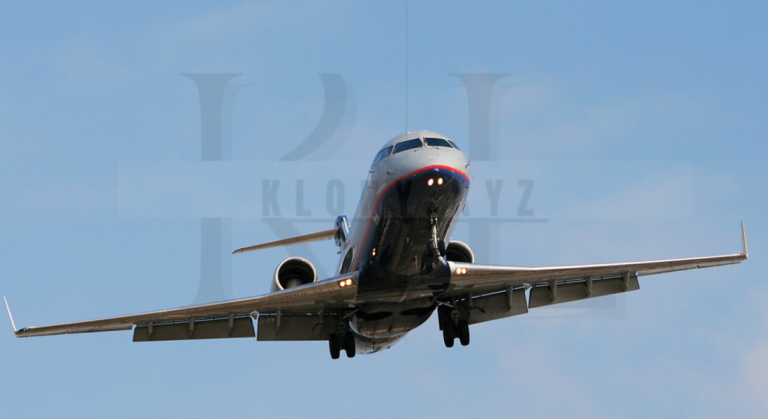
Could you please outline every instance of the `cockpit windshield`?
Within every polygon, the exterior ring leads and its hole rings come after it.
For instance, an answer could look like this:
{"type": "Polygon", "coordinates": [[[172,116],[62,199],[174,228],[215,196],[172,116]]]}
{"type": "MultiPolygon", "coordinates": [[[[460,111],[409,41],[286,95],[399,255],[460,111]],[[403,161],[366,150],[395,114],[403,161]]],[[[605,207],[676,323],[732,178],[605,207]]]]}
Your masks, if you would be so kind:
{"type": "Polygon", "coordinates": [[[372,166],[377,164],[378,162],[387,157],[390,155],[393,148],[393,146],[390,146],[383,149],[377,154],[373,163],[372,166]]]}
{"type": "Polygon", "coordinates": [[[438,138],[425,138],[424,140],[428,146],[437,147],[445,147],[452,148],[452,146],[446,139],[438,138]]]}
{"type": "Polygon", "coordinates": [[[393,154],[396,153],[407,150],[418,148],[422,146],[422,143],[420,139],[416,138],[417,139],[413,139],[401,142],[395,145],[393,154]]]}

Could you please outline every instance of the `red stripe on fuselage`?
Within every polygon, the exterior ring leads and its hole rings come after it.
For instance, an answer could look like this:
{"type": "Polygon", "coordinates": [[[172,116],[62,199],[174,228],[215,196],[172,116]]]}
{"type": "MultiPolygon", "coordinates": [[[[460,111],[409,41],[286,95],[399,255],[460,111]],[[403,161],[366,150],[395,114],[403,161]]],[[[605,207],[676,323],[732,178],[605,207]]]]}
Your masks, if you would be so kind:
{"type": "Polygon", "coordinates": [[[459,170],[449,166],[439,165],[432,165],[421,168],[402,176],[388,185],[379,195],[372,209],[366,229],[362,240],[359,244],[359,248],[360,248],[353,264],[355,270],[359,269],[358,265],[360,257],[362,253],[362,247],[366,242],[374,216],[374,214],[378,207],[382,198],[388,193],[390,189],[408,178],[416,175],[422,172],[432,169],[440,169],[450,171],[458,174],[466,180],[469,185],[470,181],[469,177],[459,170]]]}

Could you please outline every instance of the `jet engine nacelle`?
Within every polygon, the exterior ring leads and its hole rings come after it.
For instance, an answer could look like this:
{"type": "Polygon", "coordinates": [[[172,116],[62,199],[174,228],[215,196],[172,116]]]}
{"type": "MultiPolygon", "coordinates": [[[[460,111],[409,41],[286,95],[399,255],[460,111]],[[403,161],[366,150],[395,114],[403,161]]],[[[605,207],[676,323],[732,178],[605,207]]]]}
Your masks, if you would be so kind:
{"type": "Polygon", "coordinates": [[[278,265],[274,274],[272,284],[272,292],[279,291],[309,283],[316,282],[318,278],[316,270],[311,262],[301,257],[292,257],[285,260],[278,265]]]}
{"type": "Polygon", "coordinates": [[[470,247],[466,244],[462,242],[453,240],[452,239],[446,248],[445,254],[446,260],[454,262],[459,262],[474,263],[474,254],[470,247]]]}

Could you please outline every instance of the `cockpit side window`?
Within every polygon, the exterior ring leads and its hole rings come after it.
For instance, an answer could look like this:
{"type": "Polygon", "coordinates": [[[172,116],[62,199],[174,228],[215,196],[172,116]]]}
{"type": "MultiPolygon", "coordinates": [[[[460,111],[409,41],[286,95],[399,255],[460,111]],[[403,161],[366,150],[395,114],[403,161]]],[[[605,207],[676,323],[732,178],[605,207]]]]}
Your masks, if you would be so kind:
{"type": "Polygon", "coordinates": [[[425,141],[428,146],[437,147],[445,147],[452,148],[452,146],[447,140],[440,138],[425,138],[425,141]]]}
{"type": "Polygon", "coordinates": [[[456,144],[456,143],[450,140],[447,140],[451,145],[454,148],[458,150],[460,150],[460,149],[456,144]]]}
{"type": "Polygon", "coordinates": [[[418,148],[422,146],[422,143],[420,139],[416,138],[417,139],[413,139],[401,142],[395,145],[393,154],[396,153],[407,150],[418,148]]]}
{"type": "Polygon", "coordinates": [[[393,148],[393,146],[390,146],[383,149],[377,154],[373,163],[372,166],[377,164],[378,162],[387,157],[390,155],[393,148]]]}

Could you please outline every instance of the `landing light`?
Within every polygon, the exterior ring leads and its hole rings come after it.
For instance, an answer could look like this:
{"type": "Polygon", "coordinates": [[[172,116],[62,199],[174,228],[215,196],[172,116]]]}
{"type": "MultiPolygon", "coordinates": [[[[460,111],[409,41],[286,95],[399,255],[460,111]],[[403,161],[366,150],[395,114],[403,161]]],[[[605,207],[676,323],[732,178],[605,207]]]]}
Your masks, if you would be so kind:
{"type": "Polygon", "coordinates": [[[351,286],[353,282],[352,279],[345,279],[347,280],[342,280],[338,283],[340,287],[351,286]]]}
{"type": "Polygon", "coordinates": [[[437,183],[439,184],[437,185],[441,185],[443,184],[443,180],[442,178],[438,178],[437,183]]]}
{"type": "Polygon", "coordinates": [[[465,268],[460,268],[460,267],[456,269],[456,274],[465,274],[467,273],[467,269],[465,268]]]}
{"type": "Polygon", "coordinates": [[[427,183],[429,185],[427,186],[432,186],[434,182],[434,179],[430,178],[427,183]]]}

